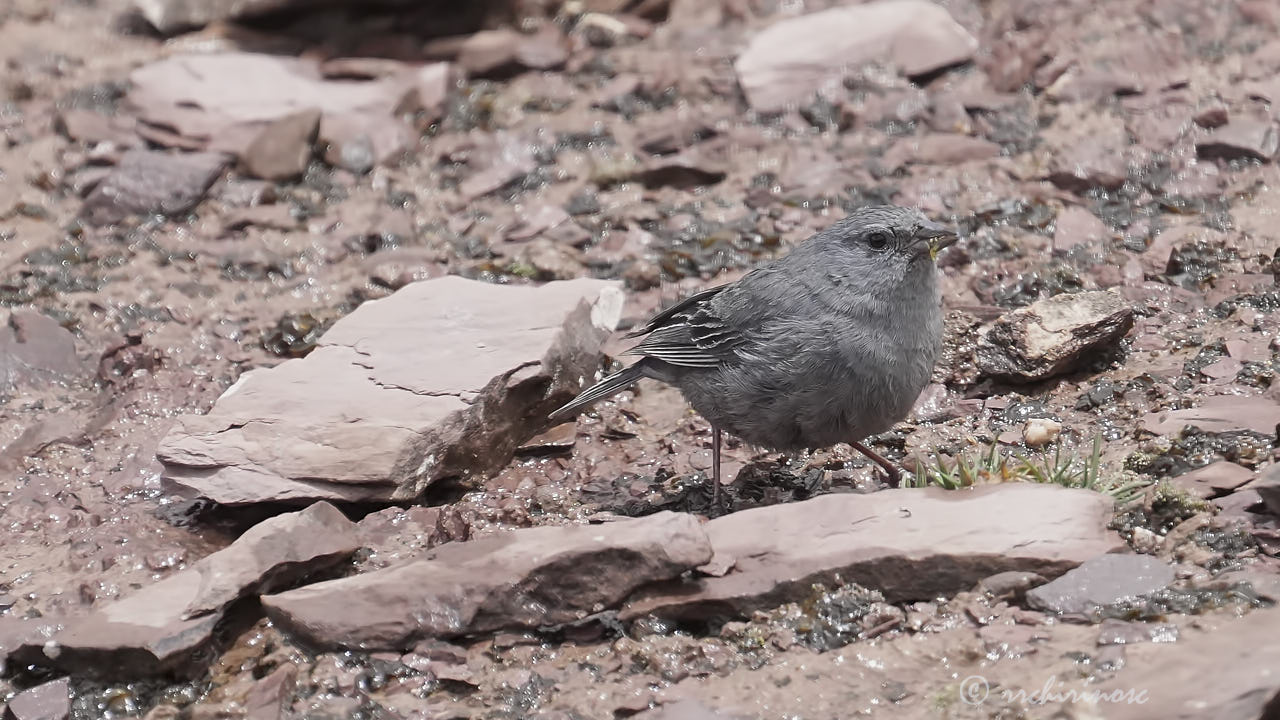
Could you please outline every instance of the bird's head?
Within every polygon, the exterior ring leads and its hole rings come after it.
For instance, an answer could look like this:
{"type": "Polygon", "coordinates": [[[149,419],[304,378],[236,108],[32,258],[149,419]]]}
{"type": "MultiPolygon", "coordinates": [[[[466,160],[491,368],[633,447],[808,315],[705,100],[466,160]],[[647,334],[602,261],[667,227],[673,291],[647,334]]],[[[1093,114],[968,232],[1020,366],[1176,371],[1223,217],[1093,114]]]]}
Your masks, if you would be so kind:
{"type": "Polygon", "coordinates": [[[895,206],[869,206],[857,209],[813,238],[818,250],[832,261],[860,273],[871,273],[878,277],[904,279],[915,270],[932,267],[940,251],[954,244],[959,238],[954,230],[930,220],[914,208],[895,206]]]}

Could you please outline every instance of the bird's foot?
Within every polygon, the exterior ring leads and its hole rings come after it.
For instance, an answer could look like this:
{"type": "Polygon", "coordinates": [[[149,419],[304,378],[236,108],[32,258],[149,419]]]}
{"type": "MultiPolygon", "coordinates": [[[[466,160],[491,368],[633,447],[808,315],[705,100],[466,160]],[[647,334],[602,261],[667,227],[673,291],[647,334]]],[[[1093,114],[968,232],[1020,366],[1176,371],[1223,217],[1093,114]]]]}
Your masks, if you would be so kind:
{"type": "Polygon", "coordinates": [[[882,468],[885,472],[886,476],[885,481],[889,488],[895,489],[900,487],[901,479],[901,471],[896,467],[891,465],[886,467],[882,468]]]}
{"type": "Polygon", "coordinates": [[[713,519],[728,514],[728,503],[725,490],[716,478],[708,478],[708,482],[711,483],[711,499],[707,506],[707,517],[713,519]]]}

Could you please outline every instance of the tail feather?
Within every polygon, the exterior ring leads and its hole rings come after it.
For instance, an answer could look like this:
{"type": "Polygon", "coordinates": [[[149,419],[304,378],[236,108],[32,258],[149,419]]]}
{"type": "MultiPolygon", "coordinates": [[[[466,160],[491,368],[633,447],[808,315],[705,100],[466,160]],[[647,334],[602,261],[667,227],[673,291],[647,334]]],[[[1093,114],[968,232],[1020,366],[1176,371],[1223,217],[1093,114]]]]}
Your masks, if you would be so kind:
{"type": "Polygon", "coordinates": [[[595,385],[585,390],[571,401],[549,415],[549,419],[556,422],[566,420],[575,415],[578,410],[597,401],[615,394],[625,389],[640,379],[644,374],[639,362],[618,372],[608,376],[595,385]]]}

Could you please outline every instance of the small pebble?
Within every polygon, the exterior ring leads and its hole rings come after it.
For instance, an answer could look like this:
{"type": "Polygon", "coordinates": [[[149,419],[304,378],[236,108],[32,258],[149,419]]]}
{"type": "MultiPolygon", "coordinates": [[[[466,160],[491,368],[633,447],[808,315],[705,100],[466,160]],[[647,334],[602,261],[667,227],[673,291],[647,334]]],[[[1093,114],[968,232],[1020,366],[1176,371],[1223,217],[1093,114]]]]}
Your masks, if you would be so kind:
{"type": "Polygon", "coordinates": [[[1046,445],[1056,440],[1060,435],[1062,428],[1061,424],[1053,420],[1041,418],[1035,418],[1027,421],[1023,428],[1022,434],[1024,443],[1029,447],[1036,448],[1046,445]]]}
{"type": "Polygon", "coordinates": [[[1132,532],[1131,541],[1131,545],[1137,551],[1141,553],[1154,553],[1160,546],[1162,539],[1159,535],[1148,529],[1140,527],[1135,527],[1132,532]]]}

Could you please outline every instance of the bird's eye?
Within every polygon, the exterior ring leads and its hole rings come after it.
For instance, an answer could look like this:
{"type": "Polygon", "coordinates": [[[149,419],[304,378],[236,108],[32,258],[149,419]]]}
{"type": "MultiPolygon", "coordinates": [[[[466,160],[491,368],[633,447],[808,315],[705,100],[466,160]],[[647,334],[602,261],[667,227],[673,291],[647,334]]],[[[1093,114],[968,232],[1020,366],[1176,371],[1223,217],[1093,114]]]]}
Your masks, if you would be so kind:
{"type": "Polygon", "coordinates": [[[876,250],[883,250],[889,245],[890,239],[886,232],[876,231],[869,234],[866,239],[868,246],[876,250]]]}

